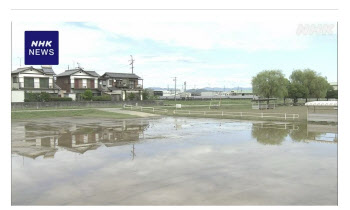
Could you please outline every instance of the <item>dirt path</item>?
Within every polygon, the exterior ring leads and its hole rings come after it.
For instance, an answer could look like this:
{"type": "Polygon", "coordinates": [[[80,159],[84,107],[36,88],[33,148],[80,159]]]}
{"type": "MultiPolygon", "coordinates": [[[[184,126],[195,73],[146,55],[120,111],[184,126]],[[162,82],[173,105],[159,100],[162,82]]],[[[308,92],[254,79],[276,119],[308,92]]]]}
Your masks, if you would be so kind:
{"type": "Polygon", "coordinates": [[[126,110],[119,108],[95,108],[98,110],[110,112],[115,113],[127,114],[134,115],[141,117],[159,117],[160,115],[148,113],[143,112],[133,111],[126,110]]]}

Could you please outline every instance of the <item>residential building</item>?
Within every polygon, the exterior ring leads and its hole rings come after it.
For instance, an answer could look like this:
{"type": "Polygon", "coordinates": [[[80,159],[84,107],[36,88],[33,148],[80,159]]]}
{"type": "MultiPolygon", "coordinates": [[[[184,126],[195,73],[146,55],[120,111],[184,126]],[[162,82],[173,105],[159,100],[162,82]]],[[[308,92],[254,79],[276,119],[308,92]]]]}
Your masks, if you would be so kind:
{"type": "Polygon", "coordinates": [[[101,91],[99,89],[98,84],[98,80],[100,75],[98,74],[94,71],[88,71],[78,67],[78,68],[73,69],[71,70],[67,70],[57,75],[56,83],[64,92],[65,90],[64,96],[66,96],[70,97],[74,100],[81,100],[82,98],[81,94],[86,90],[91,90],[95,96],[101,95],[101,91]]]}
{"type": "Polygon", "coordinates": [[[54,79],[55,73],[51,66],[41,66],[41,68],[35,68],[31,66],[29,67],[25,67],[19,68],[11,72],[12,97],[12,102],[23,102],[26,97],[26,93],[38,93],[45,92],[50,94],[56,97],[60,89],[60,87],[56,85],[54,79]]]}
{"type": "Polygon", "coordinates": [[[142,96],[143,88],[143,79],[137,75],[135,74],[125,73],[121,73],[107,72],[101,76],[100,79],[99,85],[100,89],[103,93],[111,95],[112,99],[112,100],[117,101],[123,100],[124,101],[128,98],[130,94],[134,94],[135,98],[141,100],[143,100],[142,96]]]}

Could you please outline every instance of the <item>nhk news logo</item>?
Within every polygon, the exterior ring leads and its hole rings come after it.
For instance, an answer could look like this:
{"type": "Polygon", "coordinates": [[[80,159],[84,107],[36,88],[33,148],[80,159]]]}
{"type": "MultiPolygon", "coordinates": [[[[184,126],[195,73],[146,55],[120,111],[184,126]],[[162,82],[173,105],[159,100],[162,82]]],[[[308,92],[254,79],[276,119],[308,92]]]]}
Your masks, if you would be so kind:
{"type": "Polygon", "coordinates": [[[59,31],[25,31],[25,65],[59,65],[59,31]]]}

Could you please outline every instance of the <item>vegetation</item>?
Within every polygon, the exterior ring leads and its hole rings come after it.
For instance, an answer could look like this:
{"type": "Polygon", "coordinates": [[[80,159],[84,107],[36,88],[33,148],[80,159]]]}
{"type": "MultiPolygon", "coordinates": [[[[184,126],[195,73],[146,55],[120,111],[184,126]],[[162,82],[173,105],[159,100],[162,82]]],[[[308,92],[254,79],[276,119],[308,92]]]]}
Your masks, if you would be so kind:
{"type": "Polygon", "coordinates": [[[257,74],[252,80],[253,93],[260,96],[267,98],[276,97],[282,98],[287,95],[288,91],[287,90],[288,81],[284,76],[280,70],[266,70],[257,74]]]}
{"type": "Polygon", "coordinates": [[[91,90],[85,90],[83,94],[82,93],[82,97],[84,100],[91,101],[92,100],[93,94],[91,90]]]}
{"type": "Polygon", "coordinates": [[[103,95],[101,96],[94,96],[92,97],[92,101],[111,101],[112,99],[110,95],[103,95]]]}
{"type": "Polygon", "coordinates": [[[132,100],[136,99],[136,95],[133,93],[129,93],[127,98],[130,100],[132,100]]]}
{"type": "Polygon", "coordinates": [[[61,98],[63,97],[51,97],[50,96],[49,101],[72,101],[72,98],[66,97],[61,98]]]}
{"type": "Polygon", "coordinates": [[[52,97],[49,93],[44,92],[40,93],[26,93],[24,102],[41,102],[58,101],[72,101],[72,98],[68,98],[52,97]]]}
{"type": "Polygon", "coordinates": [[[333,98],[338,99],[338,90],[334,90],[334,89],[330,84],[327,90],[326,97],[328,101],[329,98],[333,98]]]}
{"type": "Polygon", "coordinates": [[[51,110],[29,111],[16,111],[11,113],[11,118],[14,120],[24,120],[28,119],[45,118],[67,117],[83,117],[104,118],[123,119],[130,118],[134,118],[138,116],[136,116],[127,114],[113,113],[99,110],[95,109],[87,109],[83,110],[51,110]]]}
{"type": "Polygon", "coordinates": [[[290,77],[290,81],[292,86],[295,87],[296,92],[294,92],[294,95],[300,95],[302,99],[303,98],[308,98],[312,97],[319,98],[324,98],[326,95],[328,87],[329,89],[329,84],[326,79],[314,71],[310,69],[307,69],[303,70],[294,70],[290,77]]]}

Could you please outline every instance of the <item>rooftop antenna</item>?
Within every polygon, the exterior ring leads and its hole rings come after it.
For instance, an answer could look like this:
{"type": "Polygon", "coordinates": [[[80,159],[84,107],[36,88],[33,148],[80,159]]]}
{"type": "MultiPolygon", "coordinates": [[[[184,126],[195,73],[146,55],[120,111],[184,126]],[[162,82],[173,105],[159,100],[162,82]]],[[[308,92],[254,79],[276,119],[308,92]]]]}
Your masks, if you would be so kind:
{"type": "Polygon", "coordinates": [[[131,60],[129,60],[130,62],[131,67],[132,71],[132,75],[133,73],[134,66],[133,65],[135,60],[133,58],[131,54],[130,57],[131,55],[131,60]]]}

